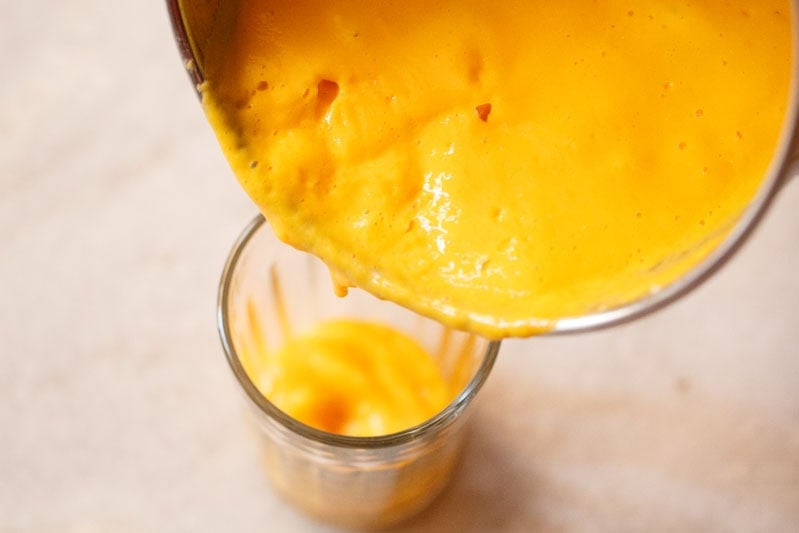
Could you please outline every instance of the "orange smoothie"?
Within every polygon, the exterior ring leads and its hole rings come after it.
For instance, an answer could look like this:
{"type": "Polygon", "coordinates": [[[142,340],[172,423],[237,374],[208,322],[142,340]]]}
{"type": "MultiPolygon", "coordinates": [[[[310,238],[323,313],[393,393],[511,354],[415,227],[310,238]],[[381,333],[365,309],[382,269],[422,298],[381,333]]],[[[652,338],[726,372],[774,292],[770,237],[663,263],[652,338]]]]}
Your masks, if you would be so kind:
{"type": "Polygon", "coordinates": [[[240,0],[204,50],[203,106],[237,177],[283,241],[323,258],[340,289],[354,285],[450,325],[494,338],[532,335],[550,330],[558,320],[616,307],[666,286],[702,260],[725,236],[754,196],[768,168],[783,125],[791,79],[791,4],[788,0],[663,2],[484,0],[388,2],[240,0]]]}
{"type": "Polygon", "coordinates": [[[402,431],[428,420],[445,408],[457,392],[445,379],[433,358],[413,339],[386,325],[351,319],[338,319],[321,322],[309,330],[292,337],[282,346],[271,351],[261,344],[241,350],[240,357],[247,373],[261,393],[285,413],[309,426],[332,433],[354,436],[378,436],[402,431]]]}

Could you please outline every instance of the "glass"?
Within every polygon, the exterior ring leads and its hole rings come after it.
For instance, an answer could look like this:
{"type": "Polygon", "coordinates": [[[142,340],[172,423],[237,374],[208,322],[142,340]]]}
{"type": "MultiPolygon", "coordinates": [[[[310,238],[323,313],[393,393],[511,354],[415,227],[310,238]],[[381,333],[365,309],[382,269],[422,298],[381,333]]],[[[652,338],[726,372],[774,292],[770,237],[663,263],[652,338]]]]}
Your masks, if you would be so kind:
{"type": "Polygon", "coordinates": [[[451,330],[396,305],[354,289],[344,298],[335,297],[327,268],[314,257],[278,241],[261,215],[252,221],[235,244],[222,274],[218,307],[218,327],[227,359],[248,401],[258,429],[266,473],[277,492],[294,505],[319,520],[345,527],[376,528],[393,525],[425,508],[443,489],[453,473],[465,435],[470,404],[492,369],[500,345],[467,333],[451,330]],[[285,414],[261,394],[245,369],[241,355],[260,345],[268,349],[279,347],[288,338],[325,318],[362,318],[388,325],[416,339],[433,356],[447,381],[459,392],[446,408],[424,423],[393,434],[374,437],[353,437],[334,434],[309,427],[285,414]]]}
{"type": "MultiPolygon", "coordinates": [[[[615,307],[559,320],[549,334],[577,333],[612,326],[633,320],[655,311],[676,300],[709,278],[730,259],[751,235],[783,185],[799,174],[799,61],[794,60],[791,68],[793,73],[790,92],[782,133],[769,168],[756,195],[732,226],[722,242],[706,256],[702,244],[683,250],[675,250],[672,257],[696,264],[673,282],[659,290],[619,303],[615,307]]],[[[216,42],[230,38],[229,32],[239,6],[236,0],[224,2],[217,0],[166,0],[174,35],[186,69],[198,93],[200,84],[204,81],[205,54],[216,42]]],[[[793,57],[799,57],[799,8],[799,0],[792,0],[793,57]]]]}

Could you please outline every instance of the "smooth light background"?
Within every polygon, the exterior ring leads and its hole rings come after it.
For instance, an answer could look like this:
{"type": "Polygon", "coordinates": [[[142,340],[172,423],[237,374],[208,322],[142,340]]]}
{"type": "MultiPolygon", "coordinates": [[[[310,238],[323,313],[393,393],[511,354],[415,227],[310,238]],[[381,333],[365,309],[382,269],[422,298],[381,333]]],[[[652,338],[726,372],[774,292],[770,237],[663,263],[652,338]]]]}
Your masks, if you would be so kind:
{"type": "MultiPolygon", "coordinates": [[[[0,462],[0,531],[135,532],[273,531],[302,532],[327,531],[277,500],[263,477],[238,393],[219,347],[214,318],[217,281],[230,244],[256,211],[234,180],[206,123],[179,58],[163,2],[110,2],[98,0],[0,2],[0,462]]],[[[761,226],[735,259],[695,292],[653,316],[622,327],[584,335],[505,342],[496,369],[481,394],[470,443],[454,485],[430,510],[401,529],[413,532],[460,531],[796,531],[799,526],[799,181],[784,188],[761,226]]]]}

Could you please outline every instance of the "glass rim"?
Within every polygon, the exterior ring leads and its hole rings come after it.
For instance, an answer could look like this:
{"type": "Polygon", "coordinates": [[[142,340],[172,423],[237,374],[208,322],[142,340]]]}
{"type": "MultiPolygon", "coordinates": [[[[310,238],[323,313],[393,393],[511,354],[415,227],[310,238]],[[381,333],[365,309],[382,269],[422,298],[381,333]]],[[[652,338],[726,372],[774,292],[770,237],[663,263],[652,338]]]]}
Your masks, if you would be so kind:
{"type": "Polygon", "coordinates": [[[234,274],[240,258],[247,244],[261,227],[268,224],[262,215],[258,214],[249,223],[237,238],[228,256],[223,269],[218,289],[217,302],[217,329],[226,358],[234,376],[248,398],[260,412],[292,433],[316,442],[337,447],[355,449],[377,449],[405,444],[414,441],[438,428],[447,426],[472,400],[485,382],[492,369],[498,355],[501,341],[486,339],[487,343],[482,360],[477,370],[467,384],[447,406],[432,417],[421,423],[398,432],[368,437],[342,435],[321,430],[305,424],[283,412],[260,392],[246,372],[233,344],[227,310],[230,298],[230,290],[234,274]]]}

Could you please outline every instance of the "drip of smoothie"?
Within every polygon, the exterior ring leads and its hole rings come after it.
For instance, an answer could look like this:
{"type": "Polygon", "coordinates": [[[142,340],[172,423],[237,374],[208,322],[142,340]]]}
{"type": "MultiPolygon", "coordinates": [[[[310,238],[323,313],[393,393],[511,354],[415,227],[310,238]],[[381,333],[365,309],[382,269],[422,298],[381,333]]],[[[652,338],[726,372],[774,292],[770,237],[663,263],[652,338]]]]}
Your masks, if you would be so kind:
{"type": "Polygon", "coordinates": [[[661,2],[556,2],[523,0],[435,2],[239,0],[204,51],[203,106],[235,174],[283,241],[323,258],[339,287],[357,286],[447,324],[495,338],[537,334],[552,328],[558,320],[617,307],[667,286],[697,264],[721,242],[754,197],[769,166],[783,126],[791,79],[791,5],[789,0],[661,2]]]}

